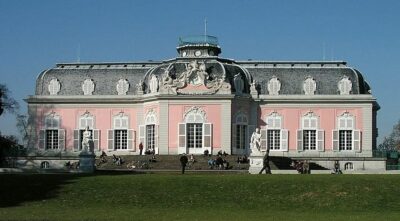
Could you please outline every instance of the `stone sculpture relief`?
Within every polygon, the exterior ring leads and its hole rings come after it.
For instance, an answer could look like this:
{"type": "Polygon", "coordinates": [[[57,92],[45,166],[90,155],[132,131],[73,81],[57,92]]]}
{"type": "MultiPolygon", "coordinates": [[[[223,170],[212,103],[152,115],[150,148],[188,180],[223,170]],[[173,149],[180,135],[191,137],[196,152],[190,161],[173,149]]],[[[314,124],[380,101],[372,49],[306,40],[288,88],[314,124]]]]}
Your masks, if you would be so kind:
{"type": "Polygon", "coordinates": [[[206,65],[204,61],[200,62],[194,60],[190,62],[185,64],[186,67],[184,72],[178,73],[174,73],[174,64],[170,64],[165,70],[161,81],[160,92],[168,94],[214,94],[218,92],[221,93],[230,93],[231,88],[230,84],[224,81],[224,77],[220,78],[216,78],[211,80],[209,74],[206,70],[206,65]],[[185,91],[179,90],[189,85],[198,86],[204,85],[208,90],[206,91],[203,90],[199,91],[185,91]]]}
{"type": "Polygon", "coordinates": [[[157,76],[153,75],[150,78],[149,85],[150,93],[154,93],[158,92],[158,85],[159,87],[158,83],[159,84],[157,76]]]}

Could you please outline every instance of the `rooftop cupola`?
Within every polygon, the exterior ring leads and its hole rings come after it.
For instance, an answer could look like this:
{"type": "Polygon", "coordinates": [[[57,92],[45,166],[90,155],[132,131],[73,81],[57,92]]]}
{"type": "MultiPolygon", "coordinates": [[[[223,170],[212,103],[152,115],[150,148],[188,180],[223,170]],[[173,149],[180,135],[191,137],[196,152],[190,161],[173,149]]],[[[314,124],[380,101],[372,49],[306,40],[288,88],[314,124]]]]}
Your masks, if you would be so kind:
{"type": "Polygon", "coordinates": [[[177,48],[180,57],[202,57],[217,56],[221,53],[221,49],[218,44],[218,40],[217,37],[206,35],[195,35],[197,36],[192,36],[180,37],[179,40],[179,44],[177,48]]]}

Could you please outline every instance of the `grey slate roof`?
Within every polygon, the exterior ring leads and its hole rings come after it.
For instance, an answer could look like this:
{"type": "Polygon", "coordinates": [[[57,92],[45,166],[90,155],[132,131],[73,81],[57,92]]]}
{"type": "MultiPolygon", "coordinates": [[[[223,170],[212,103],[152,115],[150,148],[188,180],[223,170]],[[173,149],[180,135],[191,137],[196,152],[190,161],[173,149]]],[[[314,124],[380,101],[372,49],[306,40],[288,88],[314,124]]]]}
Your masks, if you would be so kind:
{"type": "MultiPolygon", "coordinates": [[[[259,84],[259,94],[268,94],[267,87],[267,83],[275,75],[281,82],[281,87],[280,94],[290,95],[303,94],[303,82],[309,75],[315,79],[317,86],[316,94],[325,95],[332,95],[339,94],[337,85],[343,76],[348,76],[352,83],[352,94],[368,94],[370,89],[369,85],[365,82],[361,73],[350,67],[346,66],[346,62],[290,62],[256,61],[237,61],[229,60],[216,57],[205,58],[207,70],[210,76],[219,77],[225,76],[225,81],[231,83],[233,92],[235,91],[233,83],[233,76],[239,72],[245,81],[245,92],[249,94],[250,88],[250,84],[253,79],[259,84]]],[[[93,95],[116,95],[116,85],[119,79],[127,79],[130,85],[128,95],[136,94],[136,85],[141,79],[146,83],[151,72],[160,78],[170,63],[174,63],[176,73],[180,73],[186,69],[184,63],[191,59],[176,58],[171,60],[160,62],[118,63],[70,64],[59,64],[54,68],[42,72],[37,78],[35,95],[49,95],[47,84],[56,77],[61,83],[61,89],[58,95],[83,95],[82,88],[82,82],[87,78],[93,79],[95,85],[95,89],[93,95]]]]}

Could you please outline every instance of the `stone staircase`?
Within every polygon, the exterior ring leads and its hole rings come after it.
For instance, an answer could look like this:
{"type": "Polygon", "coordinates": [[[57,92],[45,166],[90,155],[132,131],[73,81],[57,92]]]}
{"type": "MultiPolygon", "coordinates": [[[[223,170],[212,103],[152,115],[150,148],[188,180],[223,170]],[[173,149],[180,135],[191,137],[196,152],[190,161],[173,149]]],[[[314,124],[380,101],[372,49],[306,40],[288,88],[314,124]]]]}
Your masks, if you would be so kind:
{"type": "MultiPolygon", "coordinates": [[[[120,157],[124,160],[123,165],[116,165],[113,161],[111,156],[106,157],[107,162],[101,164],[98,158],[96,160],[97,169],[108,170],[135,169],[140,169],[147,170],[145,169],[164,170],[181,170],[180,160],[180,155],[155,155],[156,159],[156,162],[150,162],[152,155],[125,155],[120,157]]],[[[207,163],[210,158],[216,158],[216,156],[211,156],[195,155],[196,162],[194,164],[188,163],[187,170],[219,170],[219,168],[210,168],[207,163]]],[[[270,166],[272,170],[294,170],[290,166],[291,160],[290,158],[280,157],[271,157],[270,166]]],[[[249,169],[249,164],[245,163],[237,164],[237,155],[229,155],[224,157],[229,163],[229,170],[241,170],[245,171],[249,169]]]]}

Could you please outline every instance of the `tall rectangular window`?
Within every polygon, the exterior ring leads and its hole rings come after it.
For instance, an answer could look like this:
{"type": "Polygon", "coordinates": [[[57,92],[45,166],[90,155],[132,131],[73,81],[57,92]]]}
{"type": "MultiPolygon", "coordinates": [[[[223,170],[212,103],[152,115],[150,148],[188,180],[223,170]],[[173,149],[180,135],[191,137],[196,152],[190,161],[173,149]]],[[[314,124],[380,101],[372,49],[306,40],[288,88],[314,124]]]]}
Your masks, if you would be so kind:
{"type": "Polygon", "coordinates": [[[236,125],[236,148],[239,149],[245,149],[246,145],[246,137],[247,125],[236,125]]]}
{"type": "Polygon", "coordinates": [[[46,146],[45,144],[46,149],[58,149],[58,130],[46,130],[46,146]]]}
{"type": "Polygon", "coordinates": [[[267,130],[267,141],[268,149],[271,150],[280,150],[280,130],[267,130]]]}
{"type": "Polygon", "coordinates": [[[203,128],[203,124],[199,123],[188,123],[187,126],[187,147],[190,148],[202,148],[203,141],[202,138],[203,134],[202,133],[203,128]]]}
{"type": "Polygon", "coordinates": [[[316,130],[303,130],[303,149],[306,150],[316,150],[316,130]]]}
{"type": "Polygon", "coordinates": [[[155,125],[153,124],[149,125],[146,125],[146,147],[147,149],[151,149],[154,150],[155,146],[155,125]]]}
{"type": "Polygon", "coordinates": [[[339,150],[352,150],[352,135],[353,131],[351,130],[339,130],[339,150]]]}
{"type": "Polygon", "coordinates": [[[115,149],[120,150],[126,150],[127,148],[127,130],[115,130],[115,135],[114,139],[115,145],[115,149]]]}

